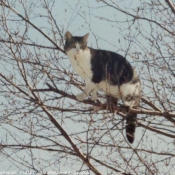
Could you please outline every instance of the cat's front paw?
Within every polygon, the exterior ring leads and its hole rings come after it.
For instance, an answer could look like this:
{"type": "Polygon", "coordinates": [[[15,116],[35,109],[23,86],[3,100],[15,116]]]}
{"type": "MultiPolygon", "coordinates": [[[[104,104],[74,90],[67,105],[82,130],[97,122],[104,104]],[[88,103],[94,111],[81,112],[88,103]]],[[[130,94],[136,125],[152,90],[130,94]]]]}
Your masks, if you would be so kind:
{"type": "Polygon", "coordinates": [[[86,97],[87,96],[83,93],[78,94],[76,95],[76,99],[79,101],[83,101],[86,97]]]}
{"type": "Polygon", "coordinates": [[[94,101],[97,99],[97,95],[93,95],[92,93],[91,100],[94,101]]]}
{"type": "Polygon", "coordinates": [[[91,94],[91,100],[94,101],[97,99],[97,90],[99,89],[95,88],[95,90],[94,88],[91,94]]]}
{"type": "Polygon", "coordinates": [[[95,112],[97,112],[103,108],[97,106],[93,106],[94,113],[95,112]]]}

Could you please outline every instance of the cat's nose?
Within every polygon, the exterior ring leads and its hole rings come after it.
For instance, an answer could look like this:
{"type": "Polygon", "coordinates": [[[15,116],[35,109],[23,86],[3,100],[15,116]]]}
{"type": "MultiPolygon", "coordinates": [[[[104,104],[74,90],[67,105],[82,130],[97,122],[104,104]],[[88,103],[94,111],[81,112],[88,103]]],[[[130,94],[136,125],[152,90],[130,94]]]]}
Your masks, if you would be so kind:
{"type": "Polygon", "coordinates": [[[78,50],[77,48],[76,53],[79,54],[80,52],[79,48],[78,50]]]}

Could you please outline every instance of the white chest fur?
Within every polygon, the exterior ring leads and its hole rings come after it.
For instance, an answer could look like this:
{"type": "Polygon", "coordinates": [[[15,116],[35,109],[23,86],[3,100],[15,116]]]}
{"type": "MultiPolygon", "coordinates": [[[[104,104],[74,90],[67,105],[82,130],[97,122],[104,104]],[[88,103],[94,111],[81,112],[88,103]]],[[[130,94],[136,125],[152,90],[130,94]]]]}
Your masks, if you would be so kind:
{"type": "Polygon", "coordinates": [[[83,79],[87,81],[87,82],[91,80],[92,76],[91,65],[91,56],[90,51],[87,47],[87,49],[83,51],[83,50],[80,49],[78,53],[77,54],[76,49],[72,49],[67,52],[67,54],[70,59],[71,64],[73,68],[83,79]]]}

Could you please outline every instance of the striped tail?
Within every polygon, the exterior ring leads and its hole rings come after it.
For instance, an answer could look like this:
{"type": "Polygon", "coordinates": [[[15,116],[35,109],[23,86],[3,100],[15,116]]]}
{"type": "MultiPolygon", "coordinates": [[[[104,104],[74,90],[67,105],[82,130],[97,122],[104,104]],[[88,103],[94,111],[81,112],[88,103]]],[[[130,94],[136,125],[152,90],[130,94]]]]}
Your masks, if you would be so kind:
{"type": "Polygon", "coordinates": [[[132,143],[134,142],[135,135],[136,123],[137,118],[137,114],[132,114],[128,113],[127,115],[126,122],[126,136],[129,142],[132,143]]]}

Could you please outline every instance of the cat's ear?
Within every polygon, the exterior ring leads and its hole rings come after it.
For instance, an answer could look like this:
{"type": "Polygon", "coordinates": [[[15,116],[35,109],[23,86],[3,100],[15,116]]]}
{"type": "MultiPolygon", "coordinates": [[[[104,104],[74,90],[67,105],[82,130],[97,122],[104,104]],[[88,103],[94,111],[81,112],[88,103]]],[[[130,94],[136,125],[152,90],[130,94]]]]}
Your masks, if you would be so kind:
{"type": "Polygon", "coordinates": [[[70,40],[72,37],[72,35],[68,30],[65,35],[66,39],[66,40],[70,40]]]}
{"type": "Polygon", "coordinates": [[[83,35],[83,40],[87,42],[87,41],[89,34],[88,32],[84,37],[83,35]]]}

